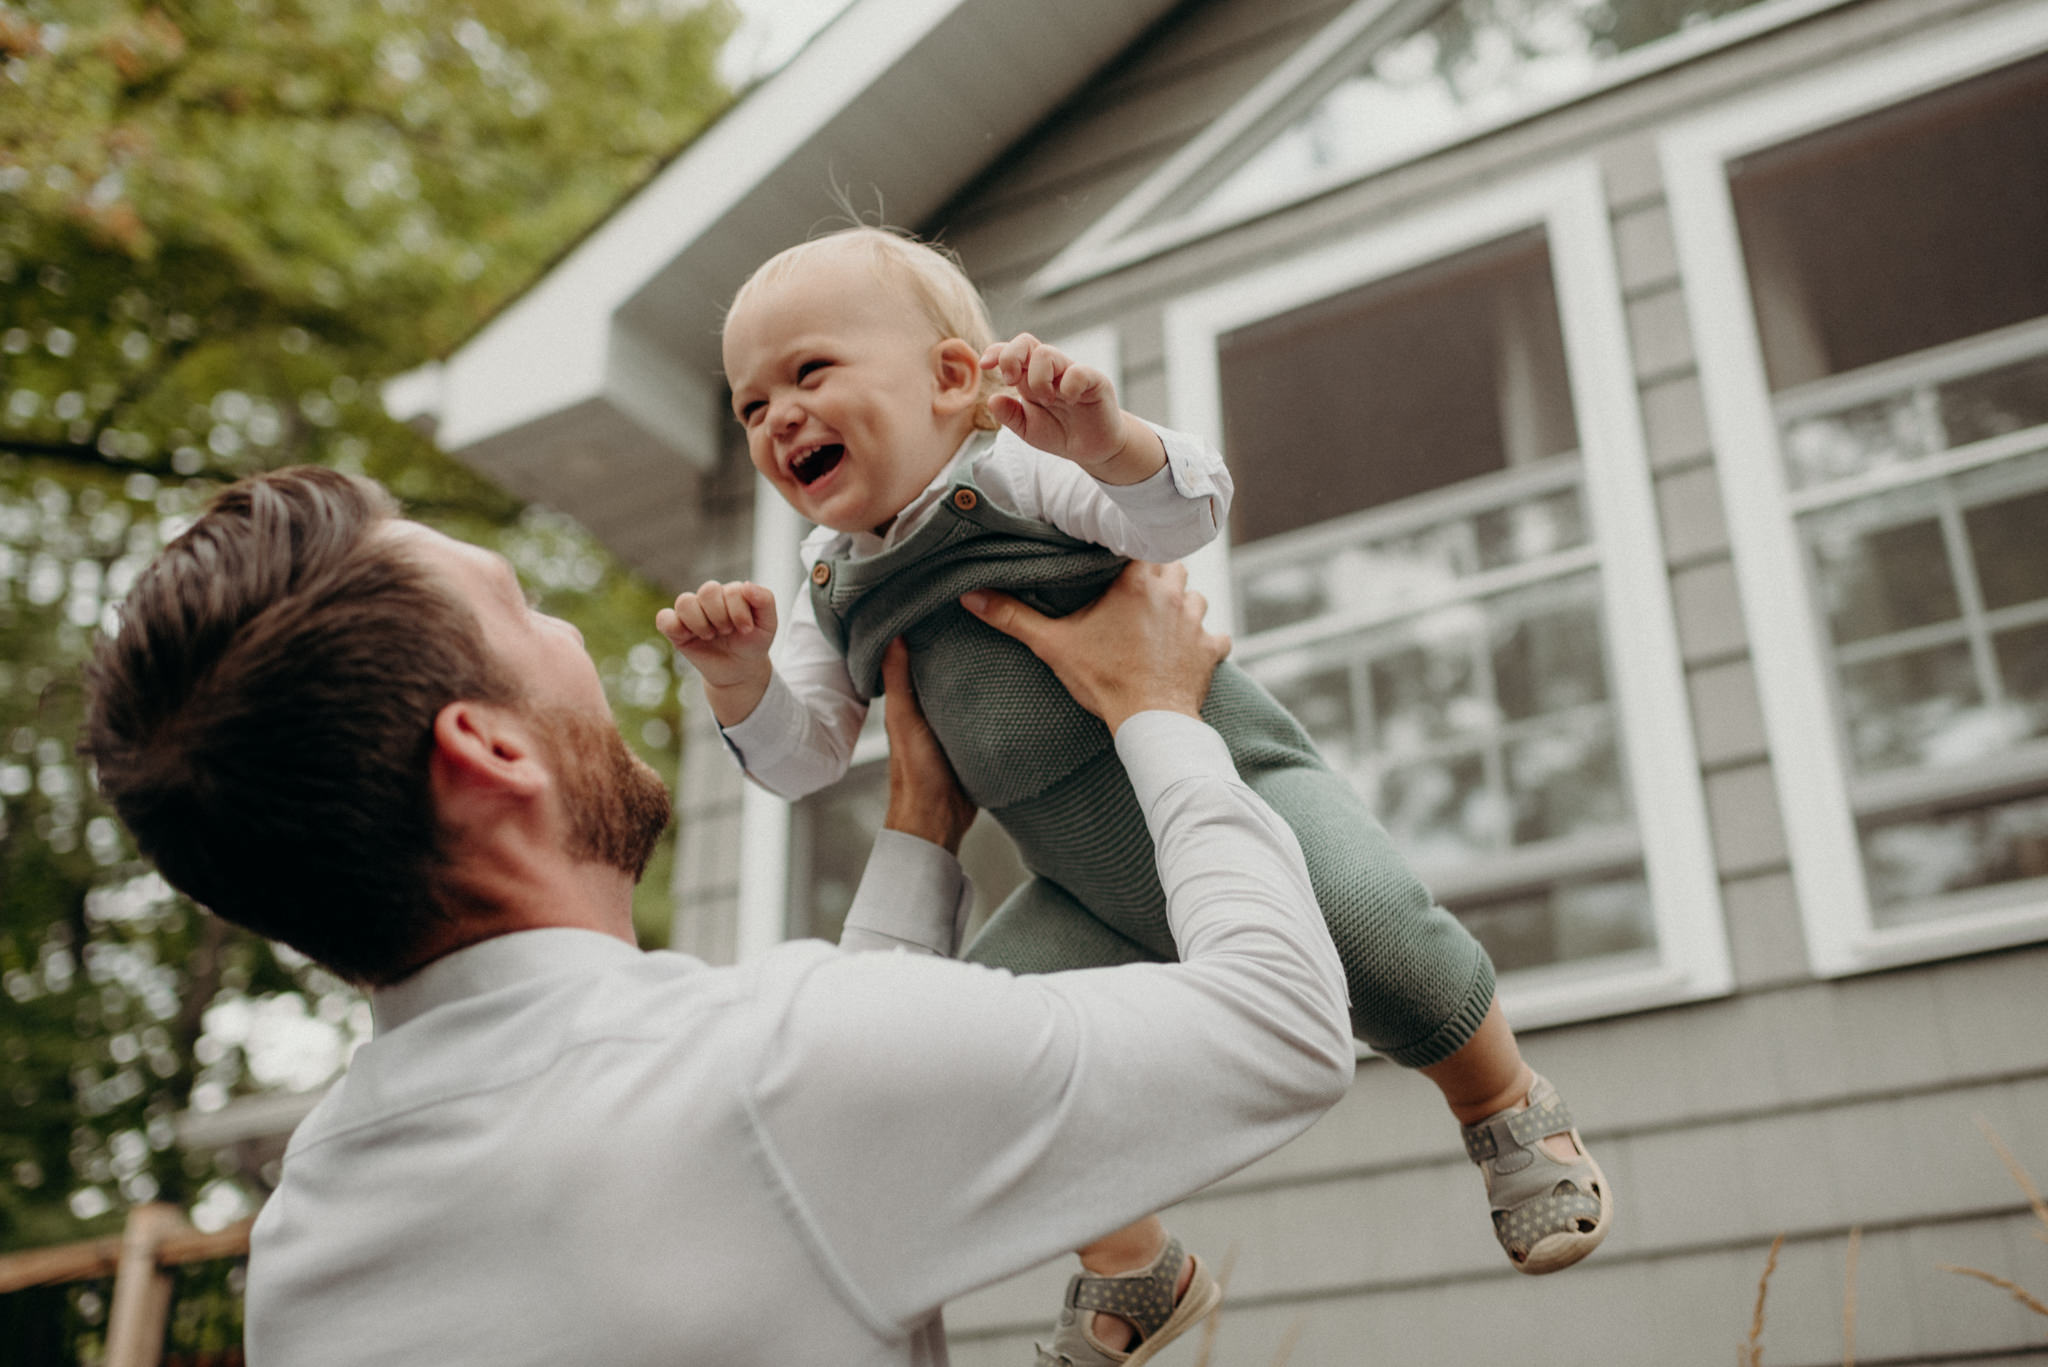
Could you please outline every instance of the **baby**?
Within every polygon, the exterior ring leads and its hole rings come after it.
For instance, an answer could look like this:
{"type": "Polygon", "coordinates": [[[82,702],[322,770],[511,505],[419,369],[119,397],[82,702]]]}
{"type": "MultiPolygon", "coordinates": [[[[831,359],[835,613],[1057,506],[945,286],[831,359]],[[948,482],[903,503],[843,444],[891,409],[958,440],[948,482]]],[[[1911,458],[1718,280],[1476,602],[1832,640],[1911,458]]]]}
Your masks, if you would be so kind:
{"type": "MultiPolygon", "coordinates": [[[[779,642],[774,595],[756,583],[707,583],[660,614],[657,625],[702,675],[708,702],[747,774],[790,800],[836,781],[846,770],[890,640],[906,639],[918,698],[967,795],[1005,827],[1034,876],[997,910],[964,957],[1024,973],[1170,958],[1174,952],[1146,826],[1103,724],[1080,708],[1030,651],[970,613],[961,596],[993,588],[1057,616],[1092,601],[1130,559],[1177,560],[1216,535],[1233,488],[1221,457],[1199,440],[1150,425],[1121,409],[1110,378],[1026,334],[998,343],[978,292],[938,249],[877,228],[854,228],[792,248],[764,264],[737,293],[723,329],[724,367],[754,467],[816,530],[802,544],[810,582],[779,642]]],[[[1585,1257],[1608,1231],[1612,1195],[1552,1086],[1529,1070],[1494,997],[1493,969],[1482,948],[1416,881],[1354,791],[1323,764],[1300,726],[1250,678],[1228,662],[1218,668],[1203,715],[1226,740],[1241,776],[1294,828],[1347,973],[1357,1036],[1439,1086],[1486,1181],[1496,1237],[1518,1270],[1549,1273],[1585,1257]]],[[[1120,1363],[1145,1360],[1206,1313],[1219,1294],[1201,1261],[1184,1254],[1153,1217],[1085,1248],[1045,1362],[1120,1363]]]]}

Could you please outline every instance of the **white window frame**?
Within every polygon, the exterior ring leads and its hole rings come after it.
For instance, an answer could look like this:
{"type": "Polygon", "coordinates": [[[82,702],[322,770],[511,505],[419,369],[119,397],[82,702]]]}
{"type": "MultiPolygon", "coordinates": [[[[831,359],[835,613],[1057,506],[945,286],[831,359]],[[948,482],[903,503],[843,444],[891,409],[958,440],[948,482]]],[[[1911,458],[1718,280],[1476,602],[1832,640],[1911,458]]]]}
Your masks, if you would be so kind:
{"type": "MultiPolygon", "coordinates": [[[[736,960],[743,962],[787,939],[792,804],[750,781],[742,785],[740,852],[737,901],[736,960]]],[[[799,551],[810,526],[784,499],[757,481],[753,514],[751,557],[753,580],[773,590],[786,615],[798,592],[808,592],[800,574],[799,551]]],[[[1102,325],[1053,339],[1051,343],[1074,359],[1100,368],[1122,390],[1121,333],[1112,325],[1102,325]]],[[[849,769],[883,759],[888,751],[879,708],[872,710],[853,752],[849,769]]]]}
{"type": "Polygon", "coordinates": [[[2011,945],[2048,936],[2048,904],[1994,909],[1890,928],[1874,925],[1837,727],[1829,672],[1818,645],[1828,638],[1808,594],[1786,589],[1806,582],[1774,410],[1728,179],[1730,161],[1970,79],[2048,50],[2048,6],[2035,4],[1935,33],[1919,33],[1882,54],[1855,60],[1670,128],[1659,141],[1706,411],[1744,608],[1811,968],[1830,977],[2011,945]]]}
{"type": "Polygon", "coordinates": [[[1546,232],[1567,359],[1592,535],[1601,566],[1602,626],[1609,654],[1657,946],[1652,962],[1605,971],[1535,970],[1503,977],[1502,1004],[1520,1028],[1579,1020],[1727,993],[1733,978],[1653,494],[1602,183],[1597,165],[1580,161],[1400,219],[1396,223],[1182,297],[1166,308],[1167,377],[1174,424],[1221,443],[1223,429],[1216,345],[1230,331],[1535,227],[1546,232]]]}
{"type": "Polygon", "coordinates": [[[1499,131],[1840,6],[1851,0],[1778,0],[1663,38],[1613,62],[1593,83],[1561,97],[1541,98],[1499,115],[1476,121],[1439,140],[1385,161],[1340,167],[1309,177],[1261,201],[1205,212],[1197,206],[1156,224],[1145,221],[1189,181],[1245,148],[1260,149],[1328,89],[1334,69],[1350,67],[1362,55],[1357,44],[1399,14],[1400,0],[1357,0],[1130,192],[1030,279],[1029,289],[1039,296],[1049,295],[1307,199],[1499,131]]]}

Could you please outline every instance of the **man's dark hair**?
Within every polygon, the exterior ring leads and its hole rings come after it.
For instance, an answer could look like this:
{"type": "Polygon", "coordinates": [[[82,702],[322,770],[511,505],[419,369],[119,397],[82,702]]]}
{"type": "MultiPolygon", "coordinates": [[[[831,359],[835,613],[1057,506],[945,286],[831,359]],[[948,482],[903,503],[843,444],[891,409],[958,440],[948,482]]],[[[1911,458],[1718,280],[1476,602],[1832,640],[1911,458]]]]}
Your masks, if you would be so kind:
{"type": "Polygon", "coordinates": [[[167,880],[223,917],[292,946],[342,975],[371,985],[397,980],[419,964],[432,936],[449,918],[437,889],[442,850],[428,773],[434,718],[458,699],[508,703],[519,696],[489,650],[474,614],[389,538],[372,535],[398,508],[380,486],[330,470],[297,467],[232,485],[142,573],[121,609],[118,632],[100,642],[88,670],[87,743],[102,791],[167,880]]]}

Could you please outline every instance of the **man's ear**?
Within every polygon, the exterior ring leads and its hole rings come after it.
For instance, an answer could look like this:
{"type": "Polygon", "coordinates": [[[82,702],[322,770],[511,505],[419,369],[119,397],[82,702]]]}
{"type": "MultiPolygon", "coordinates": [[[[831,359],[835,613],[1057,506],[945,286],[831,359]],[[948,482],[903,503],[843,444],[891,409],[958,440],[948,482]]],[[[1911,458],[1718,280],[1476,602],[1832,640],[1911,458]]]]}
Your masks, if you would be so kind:
{"type": "Polygon", "coordinates": [[[436,716],[433,727],[434,746],[430,766],[439,799],[533,798],[546,790],[549,777],[540,759],[538,739],[529,722],[515,709],[503,705],[459,700],[444,706],[436,716]]]}
{"type": "Polygon", "coordinates": [[[980,400],[982,375],[979,353],[963,339],[954,337],[935,344],[930,354],[935,383],[934,408],[939,417],[949,416],[972,408],[980,400]]]}

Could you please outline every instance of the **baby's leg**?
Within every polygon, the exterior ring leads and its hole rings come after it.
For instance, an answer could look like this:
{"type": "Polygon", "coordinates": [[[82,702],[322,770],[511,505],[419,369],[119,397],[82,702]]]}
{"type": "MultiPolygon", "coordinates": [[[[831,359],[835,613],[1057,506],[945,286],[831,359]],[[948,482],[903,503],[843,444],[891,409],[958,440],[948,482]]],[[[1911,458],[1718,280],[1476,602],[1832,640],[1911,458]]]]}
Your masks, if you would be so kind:
{"type": "Polygon", "coordinates": [[[1494,980],[1490,958],[1462,924],[1432,900],[1350,785],[1325,768],[1298,766],[1255,770],[1246,781],[1290,825],[1302,847],[1312,883],[1345,970],[1355,1034],[1385,1056],[1407,1067],[1424,1069],[1452,1058],[1479,1030],[1493,1004],[1494,980]]]}
{"type": "Polygon", "coordinates": [[[1138,962],[1157,962],[1161,958],[1098,919],[1062,887],[1045,878],[1033,876],[1006,898],[962,956],[966,960],[1023,973],[1043,973],[1138,962]]]}
{"type": "Polygon", "coordinates": [[[1294,829],[1346,973],[1357,1035],[1393,1061],[1418,1070],[1436,1084],[1464,1131],[1465,1148],[1485,1177],[1496,1237],[1518,1270],[1534,1273],[1569,1266],[1597,1246],[1608,1229],[1612,1194],[1554,1089],[1530,1070],[1495,999],[1491,962],[1473,937],[1428,895],[1348,785],[1317,764],[1260,766],[1261,745],[1256,737],[1241,742],[1240,772],[1294,829]]]}
{"type": "MultiPolygon", "coordinates": [[[[1024,974],[1158,960],[1158,956],[1100,921],[1059,885],[1035,876],[1007,898],[962,957],[1024,974]]],[[[1099,1277],[1140,1277],[1164,1258],[1170,1238],[1157,1216],[1149,1216],[1077,1250],[1084,1273],[1099,1277]]],[[[1140,1330],[1122,1315],[1075,1309],[1071,1320],[1064,1314],[1054,1333],[1057,1346],[1062,1335],[1081,1336],[1076,1344],[1121,1353],[1130,1348],[1140,1330]]],[[[1172,1273],[1171,1312],[1151,1335],[1156,1342],[1175,1337],[1213,1306],[1212,1282],[1204,1271],[1204,1293],[1197,1302],[1187,1299],[1200,1265],[1194,1257],[1183,1257],[1172,1273]]]]}

